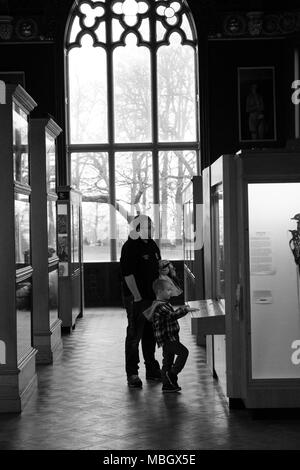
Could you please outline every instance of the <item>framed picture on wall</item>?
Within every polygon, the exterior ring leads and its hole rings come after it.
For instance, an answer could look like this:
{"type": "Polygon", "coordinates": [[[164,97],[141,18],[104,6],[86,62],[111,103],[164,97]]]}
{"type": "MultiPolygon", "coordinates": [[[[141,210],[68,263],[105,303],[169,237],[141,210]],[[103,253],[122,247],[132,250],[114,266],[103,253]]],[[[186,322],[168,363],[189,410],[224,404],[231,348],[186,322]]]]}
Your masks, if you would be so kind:
{"type": "Polygon", "coordinates": [[[276,141],[277,137],[276,132],[276,114],[275,91],[275,76],[274,67],[238,67],[238,101],[239,123],[239,138],[240,142],[259,142],[276,141]]]}

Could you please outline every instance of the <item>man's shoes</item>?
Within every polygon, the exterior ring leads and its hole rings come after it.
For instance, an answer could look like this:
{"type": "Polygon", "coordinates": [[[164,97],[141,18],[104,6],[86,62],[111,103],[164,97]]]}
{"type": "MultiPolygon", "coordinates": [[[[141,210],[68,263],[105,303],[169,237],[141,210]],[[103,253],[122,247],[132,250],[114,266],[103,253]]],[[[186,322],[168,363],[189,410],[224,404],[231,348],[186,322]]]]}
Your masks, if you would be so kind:
{"type": "Polygon", "coordinates": [[[138,375],[132,375],[127,377],[128,386],[131,388],[142,388],[142,382],[138,375]]]}
{"type": "Polygon", "coordinates": [[[163,384],[162,388],[162,392],[165,393],[173,393],[177,392],[181,390],[181,387],[176,387],[176,386],[169,383],[165,383],[167,384],[163,384]]]}
{"type": "Polygon", "coordinates": [[[146,371],[146,380],[157,381],[157,382],[162,380],[161,375],[161,373],[160,369],[156,369],[154,370],[146,371]]]}

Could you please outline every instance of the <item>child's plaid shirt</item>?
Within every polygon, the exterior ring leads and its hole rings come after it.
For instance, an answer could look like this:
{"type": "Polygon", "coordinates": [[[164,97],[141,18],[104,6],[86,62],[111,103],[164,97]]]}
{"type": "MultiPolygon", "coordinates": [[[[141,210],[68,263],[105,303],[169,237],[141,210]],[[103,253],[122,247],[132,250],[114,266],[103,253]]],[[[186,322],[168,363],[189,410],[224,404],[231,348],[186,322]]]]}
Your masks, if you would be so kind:
{"type": "Polygon", "coordinates": [[[168,302],[160,302],[156,307],[154,312],[152,318],[154,333],[158,347],[162,346],[166,341],[175,341],[178,339],[178,335],[180,328],[177,319],[183,317],[187,312],[187,307],[179,307],[178,309],[174,310],[173,306],[168,302]]]}

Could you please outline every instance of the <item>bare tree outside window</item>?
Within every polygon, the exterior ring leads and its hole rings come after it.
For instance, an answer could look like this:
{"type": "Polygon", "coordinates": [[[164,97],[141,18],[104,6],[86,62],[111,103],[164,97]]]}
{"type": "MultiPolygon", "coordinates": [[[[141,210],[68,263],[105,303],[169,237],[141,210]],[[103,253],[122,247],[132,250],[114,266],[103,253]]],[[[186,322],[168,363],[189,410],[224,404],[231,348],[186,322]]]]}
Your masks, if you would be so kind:
{"type": "Polygon", "coordinates": [[[189,46],[182,46],[180,35],[173,33],[170,39],[170,45],[160,47],[158,51],[158,90],[159,104],[158,108],[159,126],[159,139],[163,142],[175,142],[196,141],[196,112],[195,87],[194,50],[189,46]]]}
{"type": "Polygon", "coordinates": [[[94,48],[90,37],[86,35],[83,39],[81,48],[72,48],[69,54],[69,87],[70,115],[69,119],[70,127],[70,139],[73,144],[96,143],[103,143],[108,141],[107,130],[107,95],[106,72],[106,52],[101,48],[94,48]]]}
{"type": "Polygon", "coordinates": [[[115,128],[115,141],[119,143],[122,142],[150,142],[152,137],[151,126],[151,87],[150,54],[148,48],[136,46],[136,37],[133,33],[127,36],[126,47],[119,47],[114,50],[114,106],[115,128]]]}
{"type": "Polygon", "coordinates": [[[161,214],[160,223],[161,231],[160,235],[161,243],[161,248],[167,258],[174,259],[180,259],[182,256],[182,231],[183,209],[182,191],[191,178],[195,174],[196,164],[196,151],[187,151],[175,150],[173,151],[160,152],[159,159],[160,198],[161,214]]]}
{"type": "Polygon", "coordinates": [[[74,153],[71,158],[72,180],[72,184],[78,189],[80,189],[83,195],[82,200],[82,218],[84,230],[83,233],[84,257],[85,261],[89,261],[110,260],[109,245],[110,247],[109,212],[109,185],[108,162],[108,157],[107,153],[74,153]]]}

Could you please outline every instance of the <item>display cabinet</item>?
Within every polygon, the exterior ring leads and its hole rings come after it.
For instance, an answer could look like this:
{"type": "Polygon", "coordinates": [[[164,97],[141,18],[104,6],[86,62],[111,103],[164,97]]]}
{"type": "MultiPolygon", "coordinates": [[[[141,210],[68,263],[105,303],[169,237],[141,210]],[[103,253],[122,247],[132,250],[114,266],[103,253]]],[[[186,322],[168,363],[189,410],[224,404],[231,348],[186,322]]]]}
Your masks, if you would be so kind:
{"type": "Polygon", "coordinates": [[[57,215],[57,245],[59,261],[59,317],[62,321],[62,326],[64,331],[71,331],[75,326],[76,318],[83,315],[83,274],[82,251],[82,238],[81,201],[82,197],[80,192],[68,186],[58,188],[57,215]]]}
{"type": "Polygon", "coordinates": [[[191,331],[196,337],[196,341],[199,346],[206,346],[207,327],[210,320],[207,307],[204,300],[200,300],[205,298],[204,291],[204,262],[203,239],[203,219],[204,215],[203,208],[203,183],[202,176],[194,176],[183,191],[183,236],[184,258],[184,274],[185,300],[191,307],[198,308],[196,312],[191,313],[191,331]]]}
{"type": "MultiPolygon", "coordinates": [[[[228,173],[227,163],[231,162],[225,158],[225,164],[222,158],[213,163],[211,166],[203,170],[203,189],[204,211],[203,223],[205,287],[206,308],[201,310],[206,310],[210,321],[208,329],[205,323],[205,319],[198,320],[196,327],[206,335],[206,343],[207,363],[213,374],[218,379],[222,390],[226,395],[228,386],[226,373],[229,362],[226,364],[225,308],[225,272],[229,277],[231,264],[230,253],[230,249],[226,250],[226,258],[224,247],[225,230],[224,225],[224,180],[223,175],[228,173]]],[[[231,403],[235,397],[231,397],[231,403]]],[[[228,209],[226,205],[226,215],[228,209]]]]}
{"type": "Polygon", "coordinates": [[[238,399],[248,408],[287,408],[300,406],[300,313],[299,290],[300,234],[300,175],[299,152],[275,149],[242,151],[235,155],[223,155],[210,169],[210,183],[207,187],[206,202],[210,199],[208,223],[204,227],[211,241],[211,249],[207,251],[205,265],[210,265],[211,281],[205,294],[224,307],[225,317],[225,335],[221,346],[221,336],[216,335],[214,364],[225,372],[226,393],[233,404],[238,399]]]}
{"type": "Polygon", "coordinates": [[[0,303],[1,307],[0,324],[0,341],[1,345],[0,366],[0,412],[20,412],[36,386],[36,350],[33,346],[32,327],[32,280],[33,272],[31,250],[32,243],[31,236],[31,197],[30,174],[29,133],[28,117],[37,104],[20,85],[6,85],[6,102],[0,106],[1,179],[0,190],[0,209],[2,220],[0,232],[0,254],[1,262],[0,303]]]}
{"type": "Polygon", "coordinates": [[[30,120],[31,138],[31,168],[32,208],[32,242],[33,290],[35,294],[33,300],[33,331],[34,347],[38,350],[37,363],[52,363],[54,357],[58,355],[62,348],[61,331],[61,321],[58,317],[58,277],[59,259],[57,253],[56,218],[56,203],[57,199],[56,188],[56,140],[61,130],[54,120],[49,117],[35,117],[30,120]]]}
{"type": "Polygon", "coordinates": [[[194,176],[183,190],[183,243],[184,265],[184,291],[185,301],[190,301],[204,298],[204,283],[203,260],[203,232],[202,228],[203,220],[202,183],[202,176],[194,176]]]}

